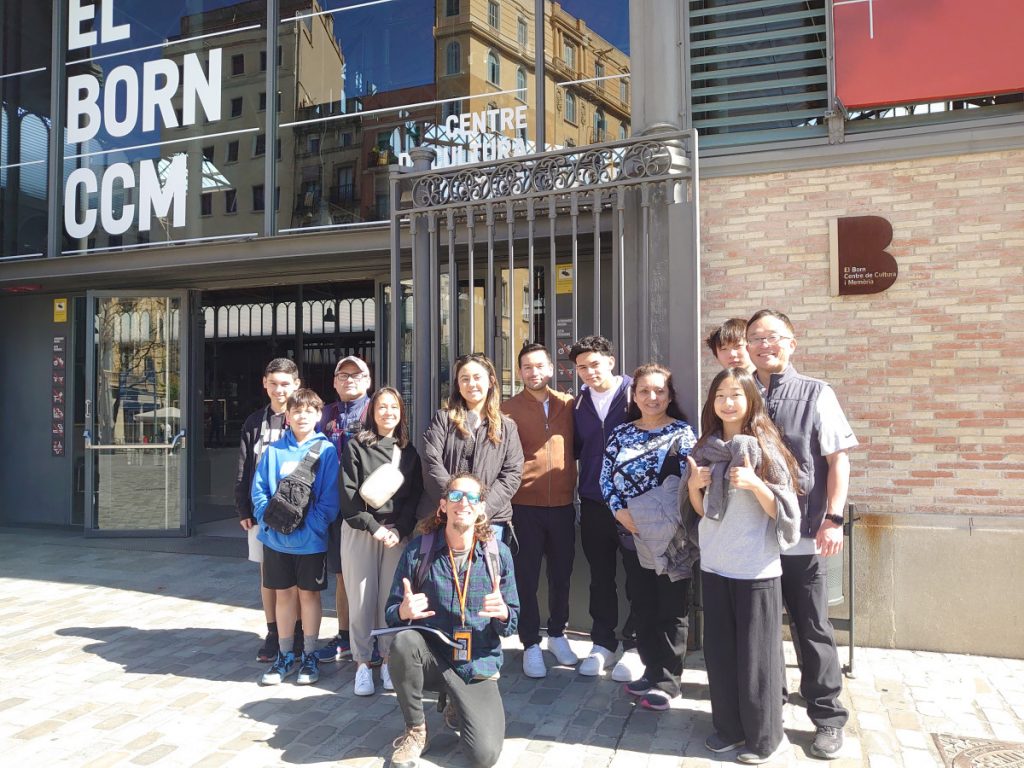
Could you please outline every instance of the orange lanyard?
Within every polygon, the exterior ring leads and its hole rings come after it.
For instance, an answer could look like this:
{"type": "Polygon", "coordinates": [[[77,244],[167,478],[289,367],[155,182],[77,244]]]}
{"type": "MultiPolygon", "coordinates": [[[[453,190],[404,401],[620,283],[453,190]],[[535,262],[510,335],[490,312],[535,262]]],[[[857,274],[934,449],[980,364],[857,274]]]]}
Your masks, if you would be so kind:
{"type": "Polygon", "coordinates": [[[466,602],[468,595],[468,591],[473,555],[473,545],[471,547],[467,561],[466,575],[464,585],[460,588],[456,564],[451,547],[448,547],[450,562],[451,562],[455,588],[459,602],[462,626],[466,624],[466,602]]]}

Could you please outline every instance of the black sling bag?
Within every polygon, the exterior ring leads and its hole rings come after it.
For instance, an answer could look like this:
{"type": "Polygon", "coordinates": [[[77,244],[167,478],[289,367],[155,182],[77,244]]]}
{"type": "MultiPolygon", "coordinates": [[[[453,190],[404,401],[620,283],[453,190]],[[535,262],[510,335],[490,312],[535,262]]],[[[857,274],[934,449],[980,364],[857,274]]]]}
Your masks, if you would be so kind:
{"type": "Polygon", "coordinates": [[[270,500],[263,516],[263,522],[275,531],[286,535],[291,533],[302,525],[311,499],[312,486],[315,478],[315,470],[323,442],[318,440],[309,449],[298,466],[292,473],[281,479],[274,494],[270,500]]]}

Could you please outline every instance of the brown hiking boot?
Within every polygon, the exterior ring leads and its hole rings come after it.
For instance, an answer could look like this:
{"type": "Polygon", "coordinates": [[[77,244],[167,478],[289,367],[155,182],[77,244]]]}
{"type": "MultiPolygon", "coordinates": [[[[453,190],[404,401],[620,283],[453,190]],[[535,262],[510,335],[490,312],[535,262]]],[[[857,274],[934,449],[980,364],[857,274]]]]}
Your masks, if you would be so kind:
{"type": "Polygon", "coordinates": [[[407,728],[405,734],[394,741],[393,746],[395,747],[392,757],[391,768],[415,768],[419,758],[426,748],[427,733],[425,723],[407,728]]]}

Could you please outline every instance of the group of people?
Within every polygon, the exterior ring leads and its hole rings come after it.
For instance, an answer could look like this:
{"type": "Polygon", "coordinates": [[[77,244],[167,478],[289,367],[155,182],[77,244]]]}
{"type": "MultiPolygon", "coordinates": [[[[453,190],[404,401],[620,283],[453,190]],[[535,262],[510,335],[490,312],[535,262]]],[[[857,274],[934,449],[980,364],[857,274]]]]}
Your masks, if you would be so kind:
{"type": "Polygon", "coordinates": [[[763,763],[787,748],[782,726],[785,681],[781,634],[782,606],[787,608],[802,675],[800,689],[816,731],[811,754],[826,759],[837,756],[847,715],[840,703],[841,675],[827,607],[824,557],[841,550],[849,465],[847,450],[858,444],[830,386],[795,372],[789,360],[797,344],[790,319],[775,310],[761,310],[748,321],[730,320],[711,334],[707,344],[723,367],[711,385],[702,411],[699,440],[680,407],[669,369],[655,363],[638,367],[632,376],[617,374],[613,345],[600,335],[581,338],[569,351],[582,385],[576,398],[552,389],[553,361],[546,347],[528,342],[517,355],[522,391],[504,402],[492,361],[478,353],[456,361],[448,404],[436,413],[423,437],[422,455],[412,446],[400,393],[388,386],[370,392],[370,370],[357,356],[342,359],[334,372],[338,401],[327,406],[300,382],[294,362],[280,358],[268,364],[263,381],[269,402],[244,424],[235,497],[242,526],[250,532],[250,558],[261,563],[261,592],[269,632],[256,658],[270,664],[261,681],[273,686],[297,672],[296,683],[316,683],[321,663],[353,657],[356,695],[373,695],[376,663],[382,688],[395,691],[406,725],[391,757],[393,766],[413,766],[427,744],[423,692],[438,691],[447,726],[455,728],[474,765],[494,765],[504,740],[504,714],[498,685],[502,637],[518,632],[526,677],[546,677],[538,593],[542,563],[546,561],[548,607],[544,646],[556,662],[589,677],[610,673],[643,708],[661,712],[680,694],[694,569],[700,569],[705,617],[704,642],[714,729],[704,744],[714,753],[736,750],[739,762],[763,763]],[[581,660],[565,638],[577,528],[590,571],[591,648],[581,660]],[[309,488],[300,525],[287,533],[278,530],[273,507],[304,476],[309,488]],[[339,631],[324,648],[317,647],[328,568],[336,574],[339,631]],[[620,627],[617,567],[622,562],[628,614],[620,627]]]}

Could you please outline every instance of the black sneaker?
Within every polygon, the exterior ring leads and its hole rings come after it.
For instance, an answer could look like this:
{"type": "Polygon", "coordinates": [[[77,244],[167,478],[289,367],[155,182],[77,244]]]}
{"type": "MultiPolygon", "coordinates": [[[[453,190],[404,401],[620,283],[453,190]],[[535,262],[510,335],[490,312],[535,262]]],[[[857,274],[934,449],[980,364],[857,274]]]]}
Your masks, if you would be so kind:
{"type": "Polygon", "coordinates": [[[810,748],[811,755],[820,759],[832,759],[836,757],[843,744],[843,729],[830,726],[818,726],[812,745],[810,748]]]}
{"type": "Polygon", "coordinates": [[[642,697],[650,691],[653,686],[646,678],[642,677],[635,681],[624,684],[623,689],[627,694],[636,697],[642,697]]]}
{"type": "Polygon", "coordinates": [[[301,625],[301,623],[297,622],[295,628],[292,651],[297,660],[302,658],[304,651],[304,637],[301,625]]]}
{"type": "Polygon", "coordinates": [[[274,661],[277,657],[279,649],[279,639],[277,634],[268,632],[262,646],[257,653],[256,660],[261,663],[269,663],[274,661]]]}
{"type": "Polygon", "coordinates": [[[746,744],[745,739],[740,739],[732,742],[715,731],[706,738],[704,744],[706,749],[714,753],[722,753],[734,750],[746,744]]]}

